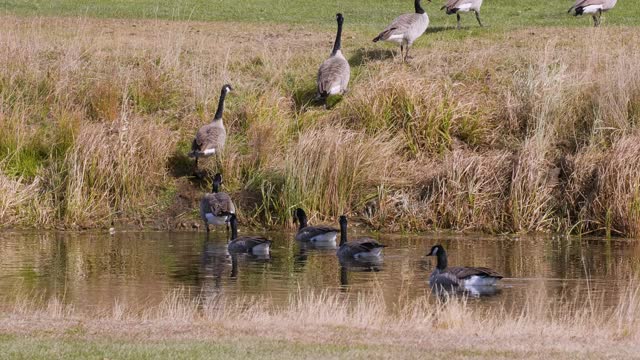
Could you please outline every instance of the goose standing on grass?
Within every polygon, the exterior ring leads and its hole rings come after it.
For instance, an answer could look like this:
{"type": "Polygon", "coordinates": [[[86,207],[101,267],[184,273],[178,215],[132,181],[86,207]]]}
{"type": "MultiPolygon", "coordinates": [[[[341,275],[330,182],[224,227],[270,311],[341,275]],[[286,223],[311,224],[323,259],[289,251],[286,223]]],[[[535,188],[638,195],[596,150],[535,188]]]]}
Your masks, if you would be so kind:
{"type": "Polygon", "coordinates": [[[228,193],[220,192],[220,187],[222,183],[222,177],[219,173],[214,176],[212,188],[212,193],[208,193],[204,195],[200,202],[200,215],[205,225],[207,233],[210,231],[209,225],[222,225],[227,224],[227,231],[228,229],[228,222],[232,214],[235,214],[235,206],[228,193]]]}
{"type": "Polygon", "coordinates": [[[421,0],[414,0],[415,13],[401,15],[398,17],[373,40],[373,42],[384,41],[399,43],[401,48],[401,56],[403,57],[403,61],[406,62],[409,58],[409,49],[417,38],[425,32],[429,24],[429,20],[428,16],[421,5],[421,0]],[[405,46],[407,54],[403,55],[405,46]]]}
{"type": "Polygon", "coordinates": [[[483,27],[480,17],[480,9],[482,5],[483,0],[448,0],[446,4],[441,8],[441,10],[445,9],[447,15],[456,14],[457,16],[457,29],[460,29],[461,25],[461,19],[460,12],[465,12],[474,11],[475,15],[480,27],[483,27]]]}
{"type": "Polygon", "coordinates": [[[573,6],[567,11],[570,13],[573,11],[575,16],[579,16],[585,14],[591,14],[594,22],[594,26],[597,27],[601,24],[601,19],[602,13],[612,9],[616,4],[618,0],[577,0],[573,6]]]}
{"type": "Polygon", "coordinates": [[[337,33],[333,49],[329,58],[322,63],[319,69],[317,79],[317,96],[323,103],[326,108],[326,100],[330,95],[343,94],[348,91],[348,85],[350,77],[350,67],[348,62],[341,52],[341,38],[344,19],[341,13],[336,14],[337,24],[337,33]]]}
{"type": "Polygon", "coordinates": [[[222,119],[226,95],[233,90],[230,84],[226,84],[222,88],[216,113],[212,122],[201,127],[198,131],[192,143],[192,149],[188,156],[195,158],[195,168],[197,171],[198,161],[199,157],[207,157],[218,154],[222,151],[226,141],[226,131],[222,119]]]}
{"type": "Polygon", "coordinates": [[[297,241],[304,242],[309,242],[321,245],[331,243],[335,245],[337,234],[339,230],[333,227],[327,226],[309,226],[307,222],[307,216],[304,210],[298,207],[295,214],[299,224],[299,228],[295,238],[297,241]]]}
{"type": "Polygon", "coordinates": [[[339,218],[341,235],[340,244],[337,253],[339,260],[344,263],[348,263],[352,260],[363,263],[379,263],[382,259],[382,249],[387,246],[378,243],[375,239],[365,237],[350,241],[347,241],[347,219],[344,215],[339,218]]]}
{"type": "Polygon", "coordinates": [[[231,239],[228,245],[228,252],[231,254],[238,254],[245,253],[258,256],[270,255],[270,248],[272,241],[264,237],[256,236],[248,236],[238,237],[237,232],[237,218],[235,214],[230,215],[231,233],[231,239]]]}
{"type": "Polygon", "coordinates": [[[431,287],[439,287],[451,289],[461,287],[471,287],[494,286],[498,280],[502,279],[503,276],[491,269],[482,267],[448,267],[447,255],[444,248],[440,245],[434,245],[426,256],[436,256],[437,260],[437,264],[429,279],[431,287]]]}

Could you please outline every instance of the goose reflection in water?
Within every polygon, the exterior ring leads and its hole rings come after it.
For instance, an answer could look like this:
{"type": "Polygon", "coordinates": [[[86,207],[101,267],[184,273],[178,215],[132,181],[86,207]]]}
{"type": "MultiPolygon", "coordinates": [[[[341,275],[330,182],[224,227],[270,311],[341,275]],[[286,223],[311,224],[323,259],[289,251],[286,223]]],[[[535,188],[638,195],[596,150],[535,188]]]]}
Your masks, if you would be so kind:
{"type": "Polygon", "coordinates": [[[371,263],[365,264],[361,262],[345,263],[341,261],[340,272],[340,291],[344,292],[348,290],[349,286],[349,282],[348,275],[349,272],[377,272],[382,271],[381,263],[371,263]]]}
{"type": "Polygon", "coordinates": [[[209,278],[213,278],[213,289],[218,292],[222,286],[222,277],[228,265],[228,253],[226,243],[222,242],[212,242],[209,237],[209,234],[207,233],[203,246],[201,258],[201,268],[205,279],[209,278]]]}

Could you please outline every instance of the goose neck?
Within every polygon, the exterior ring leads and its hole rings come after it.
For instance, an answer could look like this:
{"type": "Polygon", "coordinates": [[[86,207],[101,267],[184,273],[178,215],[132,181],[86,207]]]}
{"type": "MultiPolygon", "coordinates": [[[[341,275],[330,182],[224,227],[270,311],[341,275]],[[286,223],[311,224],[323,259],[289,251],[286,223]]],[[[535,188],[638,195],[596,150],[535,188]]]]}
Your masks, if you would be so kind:
{"type": "Polygon", "coordinates": [[[437,263],[436,268],[441,271],[446,269],[448,265],[448,262],[446,252],[443,250],[437,254],[437,263]]]}
{"type": "Polygon", "coordinates": [[[418,14],[424,14],[425,12],[421,5],[421,0],[415,0],[414,2],[415,12],[418,14]]]}
{"type": "Polygon", "coordinates": [[[221,120],[223,115],[225,99],[227,93],[225,89],[223,89],[220,96],[218,106],[216,113],[214,117],[214,121],[217,120],[221,120]]]}
{"type": "Polygon", "coordinates": [[[230,220],[231,234],[231,239],[232,241],[236,239],[237,237],[237,220],[234,215],[230,220]]]}
{"type": "Polygon", "coordinates": [[[337,30],[336,37],[332,53],[331,55],[333,56],[340,52],[341,48],[341,41],[343,24],[339,20],[337,30]]]}
{"type": "Polygon", "coordinates": [[[340,225],[340,241],[339,246],[343,246],[347,241],[347,224],[346,222],[342,222],[340,225]]]}

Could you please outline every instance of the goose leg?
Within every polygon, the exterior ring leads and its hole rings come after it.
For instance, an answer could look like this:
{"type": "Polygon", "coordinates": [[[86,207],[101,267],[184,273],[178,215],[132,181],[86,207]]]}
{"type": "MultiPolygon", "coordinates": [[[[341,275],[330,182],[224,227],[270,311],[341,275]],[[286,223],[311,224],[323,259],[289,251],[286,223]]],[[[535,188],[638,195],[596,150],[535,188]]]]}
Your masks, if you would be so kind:
{"type": "Polygon", "coordinates": [[[457,24],[456,29],[458,29],[458,31],[461,27],[461,17],[459,13],[456,13],[457,19],[457,24]]]}
{"type": "Polygon", "coordinates": [[[401,50],[400,55],[403,62],[404,62],[404,43],[401,43],[401,50]]]}
{"type": "Polygon", "coordinates": [[[476,18],[478,22],[480,27],[484,27],[481,21],[479,11],[475,11],[476,18]]]}
{"type": "Polygon", "coordinates": [[[207,222],[205,222],[205,226],[207,234],[209,234],[210,230],[209,223],[207,222]]]}
{"type": "Polygon", "coordinates": [[[601,22],[602,10],[599,10],[598,13],[598,26],[602,25],[601,24],[601,22]]]}

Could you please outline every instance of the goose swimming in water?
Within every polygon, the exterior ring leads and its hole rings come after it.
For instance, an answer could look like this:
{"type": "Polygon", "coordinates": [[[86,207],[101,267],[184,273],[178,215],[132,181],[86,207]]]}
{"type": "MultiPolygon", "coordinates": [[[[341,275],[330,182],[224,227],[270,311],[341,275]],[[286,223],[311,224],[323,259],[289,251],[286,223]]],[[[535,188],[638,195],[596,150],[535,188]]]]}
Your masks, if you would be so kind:
{"type": "Polygon", "coordinates": [[[334,249],[337,236],[339,230],[333,227],[320,225],[318,226],[309,226],[306,213],[303,209],[299,208],[295,212],[295,216],[299,224],[299,228],[295,238],[297,241],[304,242],[310,242],[315,244],[320,247],[326,247],[333,244],[334,249]]]}
{"type": "Polygon", "coordinates": [[[382,259],[382,251],[385,246],[379,243],[374,239],[366,237],[356,239],[351,241],[347,241],[347,219],[344,215],[339,218],[340,226],[341,238],[339,247],[337,251],[337,256],[341,262],[348,263],[352,260],[362,263],[366,263],[379,264],[382,259]]]}
{"type": "Polygon", "coordinates": [[[426,256],[434,256],[438,259],[436,267],[431,274],[429,280],[431,287],[453,288],[471,286],[491,286],[495,285],[497,281],[504,277],[492,269],[481,267],[448,267],[447,255],[445,249],[440,245],[434,245],[426,256]]]}
{"type": "Polygon", "coordinates": [[[270,254],[270,248],[272,241],[264,237],[258,236],[246,236],[238,237],[237,230],[237,218],[235,214],[230,215],[231,235],[231,239],[228,245],[228,252],[231,254],[238,254],[243,253],[260,256],[266,256],[270,254]]]}

